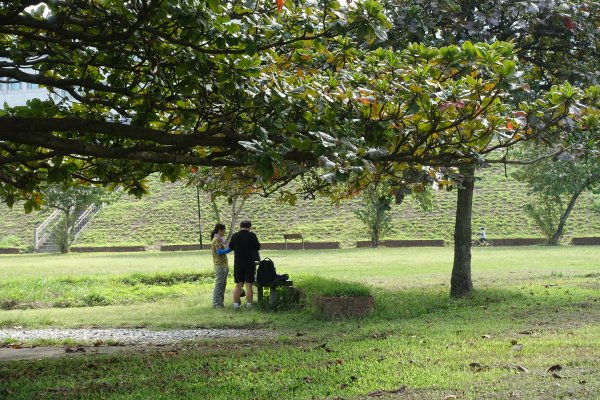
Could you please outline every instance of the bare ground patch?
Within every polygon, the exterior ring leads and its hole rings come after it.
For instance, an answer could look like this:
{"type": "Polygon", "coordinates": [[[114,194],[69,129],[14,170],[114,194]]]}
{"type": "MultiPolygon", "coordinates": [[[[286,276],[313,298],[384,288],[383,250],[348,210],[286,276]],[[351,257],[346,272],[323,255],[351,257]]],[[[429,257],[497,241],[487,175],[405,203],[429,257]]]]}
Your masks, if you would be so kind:
{"type": "Polygon", "coordinates": [[[600,302],[596,299],[591,299],[587,301],[573,303],[563,306],[544,307],[537,309],[535,308],[515,314],[515,317],[526,321],[526,328],[523,332],[527,334],[533,333],[537,331],[547,331],[554,332],[567,331],[584,327],[590,325],[598,325],[600,322],[600,302]]]}

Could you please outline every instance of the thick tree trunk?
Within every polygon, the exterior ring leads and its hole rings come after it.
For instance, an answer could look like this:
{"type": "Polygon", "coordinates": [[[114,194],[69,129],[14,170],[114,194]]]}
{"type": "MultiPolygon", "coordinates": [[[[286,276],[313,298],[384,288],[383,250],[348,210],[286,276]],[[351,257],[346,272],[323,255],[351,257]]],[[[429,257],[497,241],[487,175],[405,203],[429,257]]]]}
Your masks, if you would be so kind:
{"type": "Polygon", "coordinates": [[[464,177],[462,188],[458,189],[455,227],[454,236],[454,261],[451,280],[451,296],[456,298],[466,296],[472,291],[471,266],[471,234],[472,204],[474,185],[474,166],[467,166],[459,168],[464,177]]]}
{"type": "Polygon", "coordinates": [[[582,192],[581,191],[573,194],[565,211],[561,217],[556,231],[550,239],[548,243],[550,245],[558,245],[559,241],[563,234],[564,228],[567,220],[578,198],[582,192]]]}

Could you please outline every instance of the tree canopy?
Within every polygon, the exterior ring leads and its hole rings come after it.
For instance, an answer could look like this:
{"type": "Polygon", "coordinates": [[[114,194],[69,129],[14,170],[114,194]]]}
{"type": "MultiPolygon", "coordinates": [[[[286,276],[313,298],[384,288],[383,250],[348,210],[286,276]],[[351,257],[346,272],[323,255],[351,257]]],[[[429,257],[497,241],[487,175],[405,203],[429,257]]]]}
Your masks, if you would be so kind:
{"type": "Polygon", "coordinates": [[[529,72],[537,74],[538,79],[530,82],[531,86],[551,87],[559,79],[575,82],[598,83],[598,71],[600,64],[600,5],[597,1],[587,0],[533,0],[529,1],[495,0],[428,1],[424,0],[383,0],[383,4],[393,24],[389,37],[389,43],[395,47],[403,47],[406,42],[415,42],[443,46],[469,40],[474,42],[513,41],[520,59],[530,64],[529,72]]]}
{"type": "Polygon", "coordinates": [[[415,169],[437,179],[436,171],[422,168],[467,164],[541,132],[559,134],[568,123],[590,129],[598,125],[598,88],[579,89],[567,83],[538,91],[522,101],[516,101],[528,83],[527,67],[514,43],[496,42],[490,44],[469,42],[438,48],[430,44],[408,44],[400,50],[377,48],[389,26],[380,4],[371,0],[352,2],[346,7],[335,1],[288,1],[281,9],[273,1],[231,1],[137,0],[128,2],[72,0],[39,1],[0,2],[0,79],[42,84],[51,91],[69,94],[60,100],[33,100],[23,107],[5,107],[0,114],[0,197],[9,204],[24,198],[30,208],[40,205],[40,187],[46,182],[120,184],[136,195],[144,192],[143,178],[154,171],[169,179],[181,178],[189,165],[250,169],[266,181],[286,180],[319,168],[322,182],[351,181],[358,188],[365,173],[389,173],[396,176],[415,169]]]}

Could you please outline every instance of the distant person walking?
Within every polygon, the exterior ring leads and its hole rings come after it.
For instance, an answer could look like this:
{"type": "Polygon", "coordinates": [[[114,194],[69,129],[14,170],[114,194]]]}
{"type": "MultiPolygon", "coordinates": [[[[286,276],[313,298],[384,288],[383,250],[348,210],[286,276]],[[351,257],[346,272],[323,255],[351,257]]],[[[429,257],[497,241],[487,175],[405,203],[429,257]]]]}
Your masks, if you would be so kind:
{"type": "Polygon", "coordinates": [[[228,259],[226,254],[232,250],[227,248],[224,237],[225,231],[225,224],[217,223],[211,234],[211,250],[213,258],[215,273],[215,283],[213,293],[212,308],[224,308],[224,295],[226,287],[228,272],[228,259]]]}
{"type": "Polygon", "coordinates": [[[252,308],[253,294],[253,284],[255,280],[256,270],[256,261],[260,261],[259,251],[260,249],[260,244],[255,233],[251,231],[252,223],[248,220],[243,220],[240,224],[240,230],[232,235],[229,245],[229,247],[234,253],[234,277],[235,287],[233,293],[234,310],[240,309],[240,294],[244,283],[246,287],[246,302],[247,308],[252,308]]]}

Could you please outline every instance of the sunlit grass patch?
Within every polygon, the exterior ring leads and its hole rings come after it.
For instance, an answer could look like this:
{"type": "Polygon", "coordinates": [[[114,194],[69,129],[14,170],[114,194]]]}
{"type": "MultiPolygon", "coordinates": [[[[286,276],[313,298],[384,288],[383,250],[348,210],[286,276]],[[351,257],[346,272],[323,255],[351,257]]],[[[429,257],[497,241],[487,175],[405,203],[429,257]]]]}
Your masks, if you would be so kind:
{"type": "Polygon", "coordinates": [[[164,298],[187,296],[199,290],[198,288],[212,282],[213,277],[205,273],[182,273],[154,274],[146,275],[137,273],[128,276],[103,278],[98,276],[86,278],[81,276],[52,278],[39,278],[27,277],[0,282],[0,309],[9,310],[13,309],[52,308],[103,306],[157,301],[164,298]]]}

